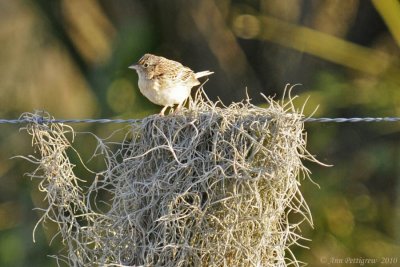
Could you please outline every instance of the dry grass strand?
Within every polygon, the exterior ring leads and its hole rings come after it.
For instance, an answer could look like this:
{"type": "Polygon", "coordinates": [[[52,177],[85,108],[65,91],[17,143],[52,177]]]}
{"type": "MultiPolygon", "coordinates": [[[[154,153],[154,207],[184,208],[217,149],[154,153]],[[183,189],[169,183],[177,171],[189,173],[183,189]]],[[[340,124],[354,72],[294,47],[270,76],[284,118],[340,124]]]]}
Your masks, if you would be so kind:
{"type": "MultiPolygon", "coordinates": [[[[132,125],[124,140],[117,144],[118,149],[112,149],[116,143],[96,137],[99,145],[95,155],[102,154],[106,163],[106,171],[97,174],[93,183],[85,189],[81,187],[66,153],[72,146],[66,135],[74,136],[73,129],[67,125],[32,123],[25,128],[32,137],[34,147],[40,157],[24,157],[39,166],[30,176],[41,179],[39,190],[45,193],[49,206],[38,223],[50,220],[57,223],[60,235],[65,245],[65,252],[59,258],[71,266],[101,265],[106,266],[301,266],[290,249],[294,245],[305,246],[300,243],[303,238],[298,232],[301,221],[306,221],[312,225],[311,213],[299,189],[301,176],[308,176],[309,172],[302,163],[303,159],[317,161],[307,152],[302,113],[294,108],[288,87],[289,100],[277,102],[267,97],[269,108],[260,108],[251,104],[249,100],[224,107],[209,100],[201,89],[189,103],[189,109],[183,109],[175,114],[163,117],[156,115],[145,118],[139,123],[132,125]],[[96,198],[98,192],[103,190],[112,196],[105,211],[91,205],[96,198]],[[301,215],[302,219],[293,222],[288,218],[292,214],[301,215]]],[[[27,119],[38,115],[24,114],[27,119]]]]}

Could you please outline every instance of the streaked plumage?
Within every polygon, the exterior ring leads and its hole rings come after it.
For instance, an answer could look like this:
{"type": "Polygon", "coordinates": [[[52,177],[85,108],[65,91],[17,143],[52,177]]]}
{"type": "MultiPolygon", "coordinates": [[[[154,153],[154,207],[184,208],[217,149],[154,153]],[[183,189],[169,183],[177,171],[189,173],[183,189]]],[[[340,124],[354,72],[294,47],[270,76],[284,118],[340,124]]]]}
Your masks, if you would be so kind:
{"type": "Polygon", "coordinates": [[[179,109],[187,97],[188,99],[192,87],[200,84],[197,78],[208,76],[214,72],[204,71],[195,73],[189,68],[182,65],[181,63],[158,56],[150,54],[145,54],[137,63],[130,66],[129,68],[135,69],[138,73],[139,79],[138,83],[140,92],[152,102],[159,105],[164,106],[160,114],[165,112],[166,108],[178,104],[179,109]]]}

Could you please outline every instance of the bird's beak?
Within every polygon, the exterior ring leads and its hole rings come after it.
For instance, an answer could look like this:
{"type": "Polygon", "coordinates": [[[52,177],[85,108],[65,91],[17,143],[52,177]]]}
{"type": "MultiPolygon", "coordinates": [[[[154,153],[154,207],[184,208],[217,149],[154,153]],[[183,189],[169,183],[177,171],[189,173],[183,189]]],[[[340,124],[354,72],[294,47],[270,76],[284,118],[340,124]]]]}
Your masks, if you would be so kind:
{"type": "Polygon", "coordinates": [[[134,63],[136,64],[133,64],[128,67],[129,69],[133,69],[137,70],[138,68],[138,64],[134,63]]]}

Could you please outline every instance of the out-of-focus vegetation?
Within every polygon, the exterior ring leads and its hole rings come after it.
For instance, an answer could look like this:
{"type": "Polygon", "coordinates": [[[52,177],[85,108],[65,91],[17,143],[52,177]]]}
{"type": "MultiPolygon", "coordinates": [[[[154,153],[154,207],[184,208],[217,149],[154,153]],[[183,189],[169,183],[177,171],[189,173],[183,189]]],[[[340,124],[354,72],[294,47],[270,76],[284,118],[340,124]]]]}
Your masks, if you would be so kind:
{"type": "MultiPolygon", "coordinates": [[[[0,0],[0,118],[16,118],[24,111],[45,110],[58,118],[71,118],[98,117],[139,118],[159,111],[159,107],[151,104],[137,90],[137,74],[126,67],[145,53],[149,52],[177,60],[197,71],[210,69],[215,72],[204,88],[212,99],[221,98],[224,102],[239,101],[245,97],[245,87],[256,103],[263,104],[259,93],[281,96],[285,83],[303,83],[293,92],[300,95],[298,102],[299,108],[310,95],[305,114],[311,114],[319,104],[315,116],[338,117],[370,117],[400,116],[400,4],[399,0],[349,1],[311,0],[173,1],[27,0],[0,0]]],[[[335,165],[330,168],[311,165],[312,177],[321,189],[305,179],[302,187],[312,212],[315,224],[314,229],[304,227],[303,234],[313,240],[307,244],[311,249],[295,249],[296,257],[314,266],[322,266],[324,260],[354,258],[375,258],[380,262],[383,257],[400,257],[400,124],[394,123],[320,124],[310,122],[307,126],[309,150],[323,162],[335,165]]],[[[45,256],[56,252],[60,245],[56,239],[50,247],[46,232],[53,230],[40,228],[35,245],[32,241],[32,231],[39,214],[31,208],[43,205],[42,196],[35,187],[38,181],[32,181],[22,175],[33,168],[27,162],[9,158],[16,155],[32,153],[29,137],[15,125],[0,125],[0,266],[56,266],[56,261],[45,256]]],[[[104,138],[116,126],[83,124],[75,127],[83,131],[93,131],[104,138]]],[[[88,160],[94,148],[94,142],[78,140],[76,145],[88,160]]],[[[78,168],[78,174],[89,175],[78,168]]],[[[373,266],[391,266],[377,263],[373,266]]]]}

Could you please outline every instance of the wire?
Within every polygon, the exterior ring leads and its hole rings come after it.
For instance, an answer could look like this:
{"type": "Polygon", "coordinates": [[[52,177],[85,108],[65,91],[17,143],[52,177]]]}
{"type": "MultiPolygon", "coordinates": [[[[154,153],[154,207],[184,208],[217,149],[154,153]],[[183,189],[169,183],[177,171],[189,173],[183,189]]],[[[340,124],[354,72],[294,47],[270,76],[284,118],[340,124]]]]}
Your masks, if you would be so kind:
{"type": "MultiPolygon", "coordinates": [[[[140,122],[142,119],[47,119],[39,116],[31,119],[0,119],[0,124],[21,124],[35,122],[40,124],[49,123],[99,123],[103,124],[108,123],[127,123],[127,124],[140,122]]],[[[309,123],[317,122],[322,123],[343,123],[348,122],[352,123],[359,122],[400,122],[400,117],[381,117],[347,118],[326,118],[322,117],[318,118],[304,118],[303,121],[309,123]]]]}
{"type": "Polygon", "coordinates": [[[40,117],[36,117],[38,118],[30,119],[0,119],[0,124],[16,124],[27,123],[36,122],[40,124],[49,123],[103,123],[101,124],[110,123],[135,123],[141,120],[139,119],[47,119],[40,117]]]}
{"type": "Polygon", "coordinates": [[[363,118],[306,118],[302,121],[307,122],[319,122],[324,123],[333,122],[337,123],[350,122],[398,122],[400,121],[400,117],[374,117],[376,118],[370,117],[365,117],[363,118]]]}

